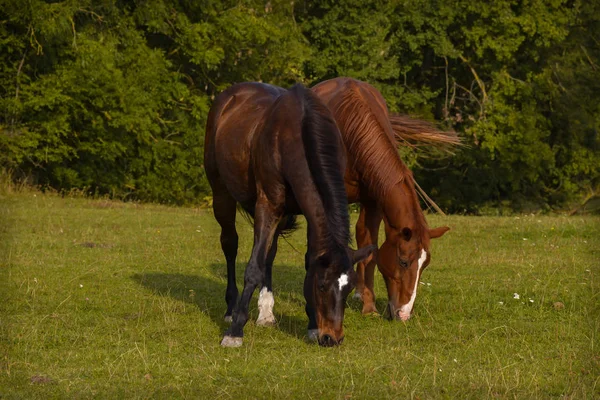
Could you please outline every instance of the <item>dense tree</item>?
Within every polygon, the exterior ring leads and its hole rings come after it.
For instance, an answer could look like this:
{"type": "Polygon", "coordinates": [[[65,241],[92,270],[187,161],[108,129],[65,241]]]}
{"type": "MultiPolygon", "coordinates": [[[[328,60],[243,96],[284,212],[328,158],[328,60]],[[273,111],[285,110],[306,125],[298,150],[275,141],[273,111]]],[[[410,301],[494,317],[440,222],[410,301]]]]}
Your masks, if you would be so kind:
{"type": "Polygon", "coordinates": [[[459,131],[467,144],[452,157],[439,158],[425,152],[402,149],[402,154],[433,197],[449,210],[476,212],[486,205],[514,207],[560,207],[599,188],[600,163],[598,130],[600,118],[600,7],[597,2],[550,0],[475,2],[465,0],[437,1],[329,0],[292,2],[288,1],[74,0],[58,2],[4,0],[0,5],[0,164],[17,178],[28,177],[33,183],[58,189],[80,188],[121,197],[163,202],[192,203],[200,201],[209,190],[202,169],[202,149],[205,120],[213,96],[234,82],[258,80],[288,87],[297,80],[309,85],[335,76],[350,76],[372,83],[382,91],[392,111],[410,113],[459,131]]]}

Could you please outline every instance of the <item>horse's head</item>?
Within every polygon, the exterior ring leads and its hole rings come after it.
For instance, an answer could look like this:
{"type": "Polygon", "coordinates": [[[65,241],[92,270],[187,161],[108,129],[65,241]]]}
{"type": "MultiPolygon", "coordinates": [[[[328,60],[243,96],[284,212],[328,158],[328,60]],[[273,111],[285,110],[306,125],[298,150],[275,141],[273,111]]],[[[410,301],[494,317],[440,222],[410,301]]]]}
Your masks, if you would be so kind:
{"type": "Polygon", "coordinates": [[[431,239],[440,237],[450,228],[440,227],[431,230],[425,227],[419,232],[408,227],[395,229],[386,225],[386,240],[378,251],[378,267],[384,278],[387,287],[389,300],[388,309],[390,318],[405,321],[410,318],[416,297],[418,285],[422,272],[428,265],[430,261],[429,243],[431,239]]]}
{"type": "Polygon", "coordinates": [[[307,308],[314,310],[318,331],[316,338],[321,346],[332,346],[341,344],[344,337],[343,325],[344,311],[347,297],[354,288],[357,279],[353,264],[362,260],[370,255],[377,248],[373,246],[368,246],[355,251],[349,248],[347,251],[327,252],[310,261],[304,284],[304,293],[307,303],[307,308]]]}

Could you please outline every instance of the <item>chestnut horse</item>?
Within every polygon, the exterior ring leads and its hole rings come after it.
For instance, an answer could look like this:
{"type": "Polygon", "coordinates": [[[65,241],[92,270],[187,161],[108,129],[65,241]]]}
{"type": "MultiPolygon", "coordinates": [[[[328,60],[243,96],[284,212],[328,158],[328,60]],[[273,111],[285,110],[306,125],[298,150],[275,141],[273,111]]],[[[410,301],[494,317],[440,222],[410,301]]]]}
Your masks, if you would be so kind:
{"type": "Polygon", "coordinates": [[[289,90],[261,83],[241,83],[228,88],[216,98],[208,116],[204,160],[206,173],[213,192],[213,210],[221,229],[221,244],[227,263],[226,320],[231,319],[231,324],[222,341],[222,346],[235,347],[242,345],[243,328],[248,319],[249,302],[256,287],[260,285],[258,325],[274,325],[271,273],[279,234],[294,227],[295,215],[304,213],[308,227],[308,248],[305,260],[306,275],[304,285],[309,336],[325,346],[340,345],[344,337],[343,321],[346,298],[355,286],[356,274],[351,265],[371,254],[377,248],[373,245],[354,252],[347,247],[350,239],[348,207],[343,178],[346,165],[346,158],[341,136],[329,110],[311,91],[298,84],[289,90]],[[238,237],[235,226],[237,202],[254,220],[254,244],[244,277],[244,288],[239,299],[235,276],[235,260],[237,255],[238,237]]]}
{"type": "Polygon", "coordinates": [[[356,293],[363,301],[362,314],[376,313],[374,289],[374,269],[377,264],[386,284],[388,295],[388,314],[390,318],[406,321],[410,318],[415,301],[420,276],[430,261],[430,240],[441,236],[450,228],[444,227],[429,229],[419,203],[412,174],[399,157],[395,137],[409,136],[413,132],[424,131],[448,144],[457,144],[457,138],[441,133],[425,122],[398,116],[390,116],[384,98],[375,88],[366,83],[349,78],[336,78],[317,84],[312,89],[332,112],[342,135],[347,153],[348,163],[345,175],[345,184],[349,203],[359,202],[362,206],[356,228],[357,246],[377,245],[379,226],[383,218],[386,238],[378,253],[359,263],[357,270],[358,279],[356,293]]]}

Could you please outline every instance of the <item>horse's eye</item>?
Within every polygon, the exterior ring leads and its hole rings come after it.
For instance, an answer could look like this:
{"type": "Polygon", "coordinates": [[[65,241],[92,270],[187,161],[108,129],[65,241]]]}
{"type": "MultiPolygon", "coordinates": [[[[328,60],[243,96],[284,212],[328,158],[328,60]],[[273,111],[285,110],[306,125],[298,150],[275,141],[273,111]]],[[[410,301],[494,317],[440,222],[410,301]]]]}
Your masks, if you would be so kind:
{"type": "Polygon", "coordinates": [[[408,268],[408,262],[407,260],[402,258],[398,258],[398,264],[402,267],[404,268],[408,268]]]}
{"type": "Polygon", "coordinates": [[[323,292],[325,291],[325,285],[324,283],[320,283],[318,288],[319,288],[320,291],[323,292]]]}

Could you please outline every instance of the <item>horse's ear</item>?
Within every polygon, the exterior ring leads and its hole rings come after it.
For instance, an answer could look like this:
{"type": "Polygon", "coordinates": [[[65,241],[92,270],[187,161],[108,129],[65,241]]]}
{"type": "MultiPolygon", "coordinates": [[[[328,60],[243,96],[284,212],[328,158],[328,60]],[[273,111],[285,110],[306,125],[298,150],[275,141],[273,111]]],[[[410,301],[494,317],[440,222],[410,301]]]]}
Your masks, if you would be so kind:
{"type": "Polygon", "coordinates": [[[450,228],[446,226],[442,226],[444,227],[439,227],[432,229],[429,230],[430,238],[433,239],[438,238],[445,234],[446,232],[450,230],[450,228]]]}
{"type": "Polygon", "coordinates": [[[377,248],[377,246],[372,244],[357,250],[349,249],[350,254],[352,261],[353,264],[357,263],[365,259],[371,255],[377,248]]]}

